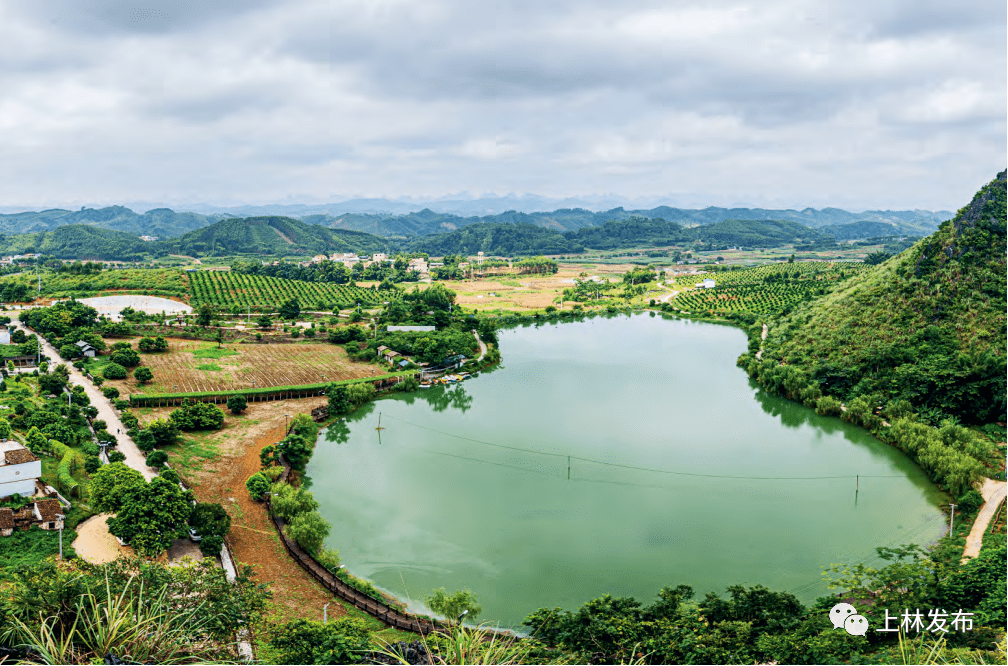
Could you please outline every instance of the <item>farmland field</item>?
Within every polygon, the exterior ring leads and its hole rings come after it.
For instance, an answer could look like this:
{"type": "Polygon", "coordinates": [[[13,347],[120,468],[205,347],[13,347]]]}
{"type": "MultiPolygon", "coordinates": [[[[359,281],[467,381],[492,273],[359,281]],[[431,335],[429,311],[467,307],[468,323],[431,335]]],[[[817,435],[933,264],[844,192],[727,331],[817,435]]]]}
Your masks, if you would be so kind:
{"type": "Polygon", "coordinates": [[[671,284],[677,289],[687,289],[670,301],[677,308],[693,313],[707,313],[722,314],[730,312],[746,311],[761,315],[777,314],[804,300],[823,293],[832,285],[866,268],[866,264],[849,262],[800,262],[771,264],[745,270],[685,275],[674,278],[671,284]],[[693,288],[705,278],[713,278],[717,284],[714,289],[693,288]]]}
{"type": "Polygon", "coordinates": [[[377,366],[349,361],[342,347],[326,344],[231,344],[218,351],[215,345],[204,342],[169,339],[169,352],[141,354],[141,363],[152,370],[155,380],[140,388],[133,378],[106,381],[105,386],[114,386],[124,395],[135,392],[149,394],[248,389],[274,386],[301,385],[330,381],[353,379],[372,375],[379,371],[377,366]]]}
{"type": "Polygon", "coordinates": [[[378,292],[361,287],[319,282],[309,282],[226,271],[198,271],[189,273],[190,302],[195,308],[205,302],[219,308],[229,309],[236,306],[241,311],[248,309],[273,312],[288,299],[297,298],[303,310],[331,310],[338,304],[347,307],[357,303],[375,304],[381,301],[378,292]]]}

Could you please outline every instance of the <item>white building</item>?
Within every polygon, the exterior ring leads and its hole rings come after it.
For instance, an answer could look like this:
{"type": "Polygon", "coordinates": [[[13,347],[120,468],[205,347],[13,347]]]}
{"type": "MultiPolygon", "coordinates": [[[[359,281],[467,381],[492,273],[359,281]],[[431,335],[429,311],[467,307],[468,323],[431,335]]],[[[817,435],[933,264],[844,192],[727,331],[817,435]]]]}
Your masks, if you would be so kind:
{"type": "Polygon", "coordinates": [[[387,254],[383,253],[376,253],[372,255],[371,262],[384,262],[388,260],[387,254]]]}
{"type": "Polygon", "coordinates": [[[9,328],[6,326],[0,325],[0,345],[7,345],[11,344],[11,336],[9,328]]]}
{"type": "Polygon", "coordinates": [[[26,497],[34,496],[36,489],[36,480],[41,477],[41,461],[28,449],[16,441],[0,442],[0,498],[7,497],[16,494],[26,497]]]}
{"type": "Polygon", "coordinates": [[[708,278],[703,280],[703,282],[695,284],[695,287],[700,288],[710,289],[716,287],[716,283],[714,279],[708,278]]]}

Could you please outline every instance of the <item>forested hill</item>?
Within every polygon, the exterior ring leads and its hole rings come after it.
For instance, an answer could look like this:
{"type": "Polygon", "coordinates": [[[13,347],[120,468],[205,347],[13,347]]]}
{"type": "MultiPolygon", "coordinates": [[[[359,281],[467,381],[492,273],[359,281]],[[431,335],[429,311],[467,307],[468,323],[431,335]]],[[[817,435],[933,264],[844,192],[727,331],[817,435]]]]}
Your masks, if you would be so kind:
{"type": "Polygon", "coordinates": [[[576,253],[584,251],[584,245],[566,238],[558,232],[531,224],[520,223],[481,223],[469,225],[455,231],[421,237],[409,243],[406,247],[411,251],[423,251],[435,256],[451,254],[473,255],[481,251],[489,255],[515,256],[576,253]]]}
{"type": "Polygon", "coordinates": [[[288,255],[323,254],[350,252],[363,253],[384,252],[391,249],[388,240],[362,232],[330,229],[285,217],[270,216],[239,219],[227,219],[175,238],[162,241],[158,244],[172,253],[196,256],[217,256],[242,254],[279,256],[288,255]]]}
{"type": "Polygon", "coordinates": [[[604,226],[606,222],[651,219],[674,222],[684,227],[715,224],[729,220],[782,220],[813,228],[844,228],[837,240],[875,236],[903,234],[921,236],[935,231],[940,222],[950,218],[952,214],[944,211],[869,211],[855,213],[833,208],[819,210],[808,208],[800,211],[788,209],[782,210],[710,207],[703,209],[686,209],[661,206],[650,209],[626,210],[622,207],[599,212],[576,208],[542,212],[524,213],[513,211],[493,215],[464,217],[448,213],[438,213],[428,209],[417,212],[396,215],[384,214],[348,213],[341,215],[316,214],[303,217],[303,221],[333,228],[363,231],[377,235],[399,238],[414,238],[430,234],[450,232],[472,224],[487,223],[525,223],[564,232],[604,226]]]}
{"type": "Polygon", "coordinates": [[[871,405],[891,405],[902,400],[933,424],[948,414],[970,424],[1003,420],[1006,407],[1006,172],[1002,172],[975,195],[973,201],[937,231],[902,254],[849,280],[842,289],[801,306],[780,320],[770,322],[762,360],[800,368],[812,377],[825,393],[846,401],[861,396],[868,397],[871,405]]]}
{"type": "Polygon", "coordinates": [[[567,232],[563,236],[570,241],[581,244],[589,248],[602,250],[648,246],[667,246],[675,244],[698,242],[706,243],[716,247],[775,247],[789,243],[816,242],[826,238],[823,234],[799,223],[785,220],[726,220],[692,228],[685,228],[676,222],[659,219],[634,217],[624,220],[608,222],[601,226],[583,228],[575,232],[567,232]]]}
{"type": "Polygon", "coordinates": [[[141,215],[124,206],[111,206],[98,209],[84,207],[77,211],[58,209],[0,215],[0,232],[8,234],[20,234],[54,230],[67,225],[85,225],[97,228],[128,232],[136,236],[145,235],[163,238],[182,234],[208,225],[221,218],[188,212],[178,212],[165,208],[152,209],[141,215]]]}

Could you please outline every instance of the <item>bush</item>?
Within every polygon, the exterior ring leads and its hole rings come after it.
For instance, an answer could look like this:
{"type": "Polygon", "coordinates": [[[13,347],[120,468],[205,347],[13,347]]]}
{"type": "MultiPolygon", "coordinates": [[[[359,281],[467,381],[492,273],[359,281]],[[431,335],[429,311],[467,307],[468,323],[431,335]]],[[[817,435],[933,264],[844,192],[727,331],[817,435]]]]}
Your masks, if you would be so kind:
{"type": "Polygon", "coordinates": [[[148,423],[145,430],[151,432],[157,446],[166,446],[174,443],[177,439],[179,435],[179,428],[176,423],[169,419],[160,418],[148,423]]]}
{"type": "Polygon", "coordinates": [[[101,390],[103,394],[106,398],[111,400],[119,397],[120,393],[118,389],[114,387],[106,387],[101,390]]]}
{"type": "Polygon", "coordinates": [[[958,499],[958,509],[964,513],[971,513],[981,507],[984,502],[984,498],[979,492],[974,489],[971,489],[958,499]]]}
{"type": "Polygon", "coordinates": [[[193,510],[189,519],[189,524],[202,538],[199,544],[201,552],[208,557],[219,555],[223,544],[223,540],[230,528],[231,518],[221,505],[217,503],[199,503],[193,510]]]}
{"type": "Polygon", "coordinates": [[[280,466],[270,466],[260,472],[260,473],[267,477],[271,482],[275,482],[280,477],[283,472],[283,468],[280,466]]]}
{"type": "Polygon", "coordinates": [[[288,524],[287,530],[290,537],[309,553],[314,553],[321,549],[325,539],[330,532],[331,526],[316,510],[312,510],[294,515],[288,524]]]}
{"type": "Polygon", "coordinates": [[[109,452],[108,458],[110,463],[114,463],[121,462],[125,461],[126,456],[123,452],[116,450],[109,452]]]}
{"type": "Polygon", "coordinates": [[[130,348],[117,350],[109,356],[112,362],[125,367],[136,367],[140,362],[139,354],[134,350],[130,348]]]}
{"type": "Polygon", "coordinates": [[[237,394],[227,397],[226,405],[231,412],[236,415],[244,411],[247,407],[247,399],[244,395],[237,394]]]}
{"type": "Polygon", "coordinates": [[[128,411],[123,411],[120,417],[123,424],[128,430],[132,430],[138,427],[139,423],[138,419],[132,412],[128,411]]]}
{"type": "Polygon", "coordinates": [[[153,379],[153,374],[149,367],[141,366],[136,369],[134,373],[134,379],[140,384],[145,384],[153,379]]]}
{"type": "Polygon", "coordinates": [[[92,426],[95,431],[107,430],[107,422],[101,419],[96,419],[92,421],[92,426]]]}
{"type": "Polygon", "coordinates": [[[133,435],[133,439],[140,451],[145,452],[151,452],[156,446],[156,442],[154,434],[148,429],[141,429],[133,435]]]}
{"type": "Polygon", "coordinates": [[[95,375],[97,376],[92,376],[91,380],[95,386],[100,388],[104,383],[104,378],[99,375],[95,375]]]}
{"type": "Polygon", "coordinates": [[[113,400],[113,404],[116,409],[121,410],[128,408],[130,406],[130,402],[128,399],[118,398],[113,400]]]}
{"type": "Polygon", "coordinates": [[[163,451],[159,450],[155,450],[148,455],[145,462],[148,467],[158,470],[163,467],[168,460],[167,454],[163,451]]]}
{"type": "Polygon", "coordinates": [[[257,472],[248,478],[246,482],[246,487],[252,499],[256,501],[261,501],[266,493],[269,492],[271,485],[269,480],[262,472],[257,472]]]}
{"type": "Polygon", "coordinates": [[[817,414],[825,416],[836,416],[842,413],[842,402],[831,396],[823,396],[816,401],[815,410],[817,414]]]}
{"type": "Polygon", "coordinates": [[[102,376],[106,379],[125,379],[127,376],[127,369],[120,364],[113,362],[108,363],[102,371],[102,376]]]}
{"type": "Polygon", "coordinates": [[[84,468],[88,475],[94,474],[101,466],[101,461],[97,455],[90,455],[85,458],[84,468]]]}
{"type": "Polygon", "coordinates": [[[181,407],[175,410],[170,414],[169,419],[181,430],[185,431],[215,429],[220,429],[224,422],[224,412],[214,404],[201,402],[190,398],[185,398],[181,407]]]}

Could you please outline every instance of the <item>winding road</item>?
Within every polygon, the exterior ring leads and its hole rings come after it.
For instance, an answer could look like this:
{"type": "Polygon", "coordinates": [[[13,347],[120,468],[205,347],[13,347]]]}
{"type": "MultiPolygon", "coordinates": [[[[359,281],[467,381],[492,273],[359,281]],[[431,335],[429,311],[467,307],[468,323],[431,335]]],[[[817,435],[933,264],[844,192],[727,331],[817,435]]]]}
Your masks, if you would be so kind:
{"type": "Polygon", "coordinates": [[[1008,482],[986,479],[980,491],[984,498],[985,502],[978,513],[972,528],[966,539],[962,560],[963,564],[969,559],[979,555],[983,540],[984,534],[999,505],[1004,502],[1008,493],[1008,482]]]}
{"type": "MultiPolygon", "coordinates": [[[[120,420],[118,413],[101,391],[78,370],[68,363],[70,384],[82,386],[91,403],[98,411],[98,418],[105,421],[109,432],[116,430],[115,436],[118,442],[117,449],[126,456],[125,464],[141,473],[147,481],[157,476],[156,472],[145,465],[146,457],[139,449],[135,443],[126,433],[127,429],[120,420]]],[[[60,355],[49,343],[36,333],[38,339],[42,347],[43,354],[49,357],[51,366],[62,362],[60,355]]],[[[12,317],[12,324],[34,333],[32,329],[21,323],[16,313],[6,313],[12,317]]]]}

